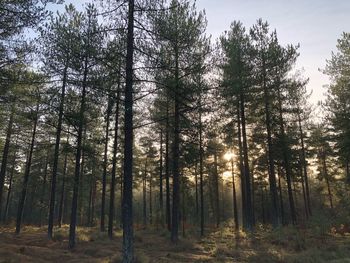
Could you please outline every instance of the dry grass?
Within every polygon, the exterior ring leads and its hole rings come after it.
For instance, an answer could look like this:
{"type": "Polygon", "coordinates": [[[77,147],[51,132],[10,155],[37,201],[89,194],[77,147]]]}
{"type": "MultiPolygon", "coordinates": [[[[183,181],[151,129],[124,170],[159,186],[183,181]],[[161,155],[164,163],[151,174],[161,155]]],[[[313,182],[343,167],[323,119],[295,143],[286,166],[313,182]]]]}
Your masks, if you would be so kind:
{"type": "MultiPolygon", "coordinates": [[[[286,227],[275,230],[259,228],[254,235],[241,232],[234,234],[231,228],[225,227],[211,233],[203,239],[190,237],[181,240],[175,245],[170,242],[168,232],[162,229],[136,230],[135,241],[136,262],[146,263],[159,262],[284,262],[296,263],[329,262],[337,263],[344,262],[350,262],[350,235],[341,236],[322,231],[318,233],[310,229],[297,229],[293,227],[286,227]]],[[[72,251],[68,250],[68,226],[64,226],[60,229],[55,229],[54,240],[48,241],[46,237],[46,228],[30,227],[25,227],[19,236],[13,235],[14,227],[0,228],[0,262],[95,262],[114,263],[121,262],[121,250],[122,234],[120,230],[116,230],[113,240],[109,240],[106,233],[101,233],[95,228],[77,228],[77,247],[72,251]]]]}

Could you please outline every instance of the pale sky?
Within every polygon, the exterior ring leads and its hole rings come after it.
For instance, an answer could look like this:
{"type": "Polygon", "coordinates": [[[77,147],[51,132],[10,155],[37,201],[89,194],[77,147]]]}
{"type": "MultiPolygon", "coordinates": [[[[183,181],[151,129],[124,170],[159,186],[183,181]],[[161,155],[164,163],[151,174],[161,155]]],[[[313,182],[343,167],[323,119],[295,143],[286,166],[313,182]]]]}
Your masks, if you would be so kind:
{"type": "MultiPolygon", "coordinates": [[[[314,103],[321,99],[325,90],[322,86],[329,83],[328,77],[324,75],[317,69],[325,67],[325,60],[331,57],[331,51],[335,51],[337,40],[343,31],[350,32],[350,0],[197,0],[196,5],[199,10],[205,9],[207,17],[208,23],[207,33],[212,35],[212,43],[226,30],[228,30],[232,21],[236,20],[240,20],[246,28],[251,27],[259,17],[269,22],[271,29],[276,29],[279,39],[282,44],[296,44],[300,43],[300,56],[297,63],[297,68],[305,70],[303,75],[310,78],[308,89],[314,91],[311,100],[314,103]]],[[[66,0],[65,4],[72,3],[78,7],[90,0],[66,0]]]]}

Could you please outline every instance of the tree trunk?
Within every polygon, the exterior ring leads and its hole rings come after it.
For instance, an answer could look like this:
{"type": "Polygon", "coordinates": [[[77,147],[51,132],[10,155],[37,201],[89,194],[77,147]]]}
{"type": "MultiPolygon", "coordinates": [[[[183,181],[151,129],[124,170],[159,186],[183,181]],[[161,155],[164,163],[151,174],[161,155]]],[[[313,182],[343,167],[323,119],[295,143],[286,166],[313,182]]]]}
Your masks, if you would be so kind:
{"type": "Polygon", "coordinates": [[[179,175],[179,160],[180,130],[180,104],[179,91],[180,93],[179,86],[179,69],[178,58],[179,58],[177,45],[176,44],[174,49],[175,53],[175,80],[174,99],[175,103],[174,108],[174,129],[173,152],[173,192],[172,221],[171,236],[171,240],[173,243],[177,243],[178,239],[179,215],[179,202],[180,198],[179,193],[180,189],[179,182],[180,173],[179,175]]]}
{"type": "Polygon", "coordinates": [[[37,127],[38,119],[39,106],[39,102],[38,100],[36,107],[34,118],[33,128],[32,135],[27,162],[25,170],[23,183],[21,195],[19,200],[17,216],[16,225],[16,234],[19,234],[20,232],[24,206],[27,192],[28,184],[30,173],[33,152],[37,127]]]}
{"type": "Polygon", "coordinates": [[[197,161],[195,164],[195,194],[196,210],[196,221],[198,218],[199,211],[198,196],[198,180],[197,165],[197,161]]]}
{"type": "Polygon", "coordinates": [[[282,224],[286,224],[284,209],[283,196],[281,180],[282,174],[281,168],[282,167],[278,166],[278,181],[279,195],[281,215],[282,224]]]}
{"type": "Polygon", "coordinates": [[[160,213],[161,223],[163,226],[163,131],[164,130],[160,129],[160,157],[159,176],[159,197],[160,213]]]}
{"type": "Polygon", "coordinates": [[[78,213],[80,225],[84,225],[84,201],[83,203],[84,197],[84,180],[83,182],[85,165],[86,155],[85,143],[86,137],[86,126],[84,129],[82,141],[82,147],[81,152],[82,150],[81,162],[81,166],[79,184],[79,188],[78,192],[81,194],[78,197],[78,205],[79,211],[78,213]]]}
{"type": "Polygon", "coordinates": [[[166,221],[168,230],[171,231],[171,221],[170,202],[170,186],[169,161],[169,113],[169,100],[167,96],[167,100],[166,119],[166,136],[165,141],[166,145],[165,154],[165,169],[166,189],[166,221]]]}
{"type": "Polygon", "coordinates": [[[233,206],[234,216],[235,230],[238,231],[239,229],[238,212],[237,204],[236,191],[235,181],[234,172],[234,165],[233,158],[231,158],[231,171],[232,175],[233,193],[233,206]]]}
{"type": "Polygon", "coordinates": [[[333,209],[333,201],[332,194],[330,186],[328,171],[326,162],[326,158],[324,150],[322,149],[321,157],[322,159],[323,169],[324,175],[326,182],[328,194],[328,196],[331,208],[333,209]]]}
{"type": "Polygon", "coordinates": [[[149,222],[151,226],[153,223],[153,215],[152,198],[152,182],[153,178],[152,177],[152,173],[150,173],[149,184],[149,222]]]}
{"type": "Polygon", "coordinates": [[[46,158],[45,163],[43,183],[42,188],[40,200],[40,212],[39,217],[40,223],[39,221],[40,228],[42,225],[42,215],[44,203],[44,199],[46,200],[45,196],[46,194],[46,190],[47,176],[49,160],[50,146],[50,138],[49,140],[49,144],[46,158]]]}
{"type": "Polygon", "coordinates": [[[147,178],[147,158],[145,162],[144,172],[142,180],[143,186],[143,224],[145,228],[147,224],[147,192],[146,194],[147,190],[146,186],[147,178]]]}
{"type": "Polygon", "coordinates": [[[133,196],[132,190],[133,178],[132,170],[133,166],[133,96],[133,57],[134,45],[133,41],[134,37],[134,0],[129,0],[128,17],[127,43],[126,66],[125,104],[125,118],[124,136],[125,140],[124,147],[124,158],[123,203],[123,263],[130,263],[134,261],[133,240],[133,210],[132,212],[133,204],[132,202],[133,196]]]}
{"type": "Polygon", "coordinates": [[[110,116],[112,103],[110,94],[109,93],[108,100],[107,110],[106,123],[105,137],[104,154],[103,172],[102,183],[102,187],[101,206],[101,210],[100,227],[100,231],[104,232],[105,230],[105,207],[106,187],[107,170],[108,162],[108,152],[109,132],[110,116]]]}
{"type": "Polygon", "coordinates": [[[277,227],[280,223],[280,219],[278,213],[278,203],[276,181],[273,152],[272,135],[270,109],[270,97],[266,83],[265,60],[263,62],[263,88],[264,92],[265,112],[265,123],[267,134],[267,144],[268,148],[267,152],[268,156],[269,176],[270,193],[272,204],[272,208],[271,213],[273,228],[277,227]]]}
{"type": "Polygon", "coordinates": [[[5,145],[4,146],[2,159],[0,173],[0,215],[1,217],[2,199],[3,191],[5,179],[7,165],[7,161],[9,152],[11,139],[13,126],[14,116],[15,110],[14,105],[11,110],[10,118],[8,124],[6,135],[5,145]]]}
{"type": "Polygon", "coordinates": [[[15,150],[13,158],[12,163],[10,174],[9,183],[9,187],[8,189],[6,201],[4,213],[3,222],[6,223],[7,221],[9,209],[9,205],[10,203],[12,190],[13,178],[14,173],[16,164],[17,155],[17,140],[16,138],[15,148],[16,150],[15,150]]]}
{"type": "Polygon", "coordinates": [[[238,139],[239,155],[239,166],[241,186],[241,190],[242,208],[242,224],[244,229],[248,228],[247,227],[247,204],[246,199],[247,201],[246,192],[246,181],[244,177],[244,173],[243,152],[242,142],[241,129],[241,122],[240,105],[240,101],[237,97],[236,109],[237,119],[237,135],[238,139]]]}
{"type": "Polygon", "coordinates": [[[299,162],[299,170],[301,181],[302,187],[302,191],[304,206],[305,217],[307,218],[309,217],[308,210],[306,194],[304,180],[303,173],[301,165],[301,162],[299,162]]]}
{"type": "Polygon", "coordinates": [[[200,178],[199,176],[200,184],[200,231],[202,238],[204,235],[204,200],[203,181],[203,142],[202,117],[202,111],[201,98],[199,101],[199,168],[200,178]]]}
{"type": "Polygon", "coordinates": [[[298,109],[298,121],[300,137],[301,145],[302,162],[304,174],[304,178],[305,186],[308,211],[308,215],[312,215],[311,203],[310,200],[310,191],[308,179],[307,168],[306,156],[305,152],[304,139],[304,134],[302,128],[300,112],[300,109],[298,109]]]}
{"type": "Polygon", "coordinates": [[[286,137],[284,125],[283,112],[281,93],[280,88],[278,88],[278,93],[279,113],[280,129],[282,144],[283,165],[284,165],[287,183],[288,194],[289,200],[290,211],[291,213],[292,223],[295,225],[297,222],[295,206],[293,196],[292,187],[290,162],[289,160],[290,156],[289,152],[289,148],[286,137]]]}
{"type": "Polygon", "coordinates": [[[119,77],[116,99],[116,109],[115,116],[114,137],[113,153],[112,166],[111,178],[110,191],[110,195],[109,212],[108,231],[108,235],[111,240],[113,237],[113,225],[115,209],[115,195],[116,177],[117,161],[118,141],[119,113],[120,91],[120,79],[119,77]]]}
{"type": "Polygon", "coordinates": [[[246,222],[245,226],[247,231],[252,231],[254,226],[253,225],[252,207],[251,192],[250,171],[249,166],[248,149],[247,142],[246,127],[245,106],[245,102],[243,93],[241,93],[240,96],[240,109],[241,121],[242,129],[243,149],[244,171],[245,188],[246,208],[246,222]]]}
{"type": "Polygon", "coordinates": [[[219,189],[219,181],[218,166],[217,155],[216,150],[215,148],[214,157],[214,161],[215,171],[214,175],[215,191],[215,205],[216,223],[216,224],[217,229],[220,225],[220,206],[219,189]]]}
{"type": "Polygon", "coordinates": [[[75,245],[75,241],[77,217],[78,192],[79,190],[80,170],[81,166],[82,144],[84,124],[84,116],[86,104],[86,91],[87,85],[88,63],[88,59],[89,58],[85,57],[84,66],[84,74],[83,78],[82,91],[80,107],[78,125],[77,145],[76,148],[75,169],[73,187],[73,191],[70,222],[69,237],[69,249],[73,249],[75,245]]]}
{"type": "Polygon", "coordinates": [[[66,84],[67,82],[67,72],[68,66],[66,65],[63,72],[63,78],[59,110],[58,119],[58,123],[56,131],[56,137],[53,163],[51,183],[50,198],[49,208],[48,225],[48,238],[52,240],[53,226],[54,211],[55,205],[56,183],[58,165],[59,155],[59,151],[61,135],[62,126],[63,118],[64,105],[66,84]]]}
{"type": "MultiPolygon", "coordinates": [[[[68,153],[65,153],[64,162],[63,172],[62,179],[61,194],[59,206],[58,219],[58,224],[59,228],[61,228],[63,215],[64,200],[65,194],[65,186],[67,169],[68,153]]],[[[67,135],[67,146],[69,142],[69,137],[67,135]]]]}

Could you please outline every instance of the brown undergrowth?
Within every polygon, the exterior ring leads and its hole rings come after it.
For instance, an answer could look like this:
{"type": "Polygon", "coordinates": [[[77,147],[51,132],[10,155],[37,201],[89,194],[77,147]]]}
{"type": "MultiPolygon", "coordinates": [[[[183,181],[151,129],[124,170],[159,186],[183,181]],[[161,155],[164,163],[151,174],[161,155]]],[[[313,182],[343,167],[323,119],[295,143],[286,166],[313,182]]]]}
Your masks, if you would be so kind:
{"type": "MultiPolygon", "coordinates": [[[[288,226],[273,230],[259,225],[254,233],[234,232],[231,226],[227,225],[208,234],[205,238],[201,238],[190,232],[175,245],[170,242],[168,231],[163,229],[136,229],[135,234],[135,240],[136,262],[148,263],[155,262],[282,262],[308,263],[319,262],[335,263],[350,262],[350,234],[339,235],[331,231],[316,231],[312,228],[304,228],[288,226]]],[[[112,263],[121,262],[121,254],[122,234],[120,230],[115,230],[114,240],[109,240],[106,233],[102,233],[96,228],[77,228],[77,244],[75,249],[71,251],[67,249],[68,245],[68,226],[66,225],[59,229],[55,229],[55,234],[52,241],[48,241],[46,237],[46,227],[40,227],[26,226],[20,235],[16,236],[12,227],[0,227],[0,262],[58,262],[62,263],[75,262],[99,262],[112,263]]]]}

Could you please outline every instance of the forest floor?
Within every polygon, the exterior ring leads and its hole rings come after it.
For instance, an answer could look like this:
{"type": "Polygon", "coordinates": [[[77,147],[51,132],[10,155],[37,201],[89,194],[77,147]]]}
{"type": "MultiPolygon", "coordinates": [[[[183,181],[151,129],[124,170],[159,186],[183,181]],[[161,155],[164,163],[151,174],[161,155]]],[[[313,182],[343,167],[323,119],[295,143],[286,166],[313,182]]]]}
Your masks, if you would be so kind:
{"type": "MultiPolygon", "coordinates": [[[[346,262],[350,263],[350,233],[344,233],[339,234],[333,229],[325,229],[318,227],[311,229],[298,229],[294,227],[285,227],[275,230],[259,228],[254,233],[248,235],[242,232],[236,235],[232,232],[232,227],[227,226],[212,231],[204,238],[199,238],[188,230],[188,237],[180,239],[177,245],[171,244],[168,231],[161,229],[135,229],[135,247],[137,262],[147,263],[152,262],[263,262],[300,262],[304,263],[315,262],[341,263],[346,262]]],[[[107,238],[105,233],[100,233],[97,228],[77,228],[77,247],[71,251],[67,249],[68,243],[68,224],[59,229],[55,229],[54,240],[48,241],[46,237],[46,227],[39,228],[30,226],[24,227],[20,235],[16,236],[12,227],[0,227],[0,262],[65,262],[103,262],[107,263],[121,262],[122,234],[120,230],[115,230],[115,236],[112,241],[107,238]]]]}

